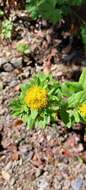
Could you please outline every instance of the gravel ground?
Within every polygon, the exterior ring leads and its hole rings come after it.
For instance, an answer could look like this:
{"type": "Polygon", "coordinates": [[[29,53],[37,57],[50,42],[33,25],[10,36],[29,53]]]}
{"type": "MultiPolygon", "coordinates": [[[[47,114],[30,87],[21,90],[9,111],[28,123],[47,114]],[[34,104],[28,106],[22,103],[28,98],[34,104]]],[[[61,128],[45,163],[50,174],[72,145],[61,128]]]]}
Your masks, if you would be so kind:
{"type": "MultiPolygon", "coordinates": [[[[73,138],[77,140],[77,136],[74,132],[70,133],[63,128],[63,124],[59,121],[53,129],[50,125],[45,129],[36,129],[30,130],[26,128],[26,127],[19,118],[14,119],[11,117],[8,104],[13,97],[18,94],[19,90],[19,85],[23,82],[27,82],[31,77],[35,73],[43,70],[43,63],[44,63],[50,60],[50,56],[55,54],[55,51],[51,53],[51,50],[49,44],[51,40],[49,30],[46,37],[46,32],[40,33],[36,31],[33,37],[33,33],[27,33],[26,38],[33,39],[32,44],[32,50],[31,55],[27,56],[21,56],[15,49],[15,41],[10,45],[3,44],[0,48],[0,85],[0,124],[0,189],[5,190],[86,190],[86,151],[83,152],[83,147],[78,143],[76,147],[70,146],[73,138]],[[84,159],[77,153],[81,153],[81,150],[84,157],[84,159]],[[44,43],[44,36],[47,40],[47,43],[44,43]],[[46,49],[42,48],[46,46],[46,49]]],[[[59,63],[52,66],[52,73],[55,78],[62,81],[72,79],[70,80],[77,79],[80,74],[82,68],[74,64],[66,66],[59,63]]],[[[58,62],[60,57],[56,53],[54,61],[58,62]]]]}

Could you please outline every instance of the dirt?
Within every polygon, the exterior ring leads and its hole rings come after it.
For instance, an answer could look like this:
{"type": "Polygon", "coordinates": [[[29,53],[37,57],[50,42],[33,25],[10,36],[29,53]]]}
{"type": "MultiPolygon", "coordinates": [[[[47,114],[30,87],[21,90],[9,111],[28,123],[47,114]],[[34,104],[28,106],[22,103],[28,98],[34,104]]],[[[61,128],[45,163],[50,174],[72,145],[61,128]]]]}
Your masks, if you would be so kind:
{"type": "MultiPolygon", "coordinates": [[[[64,47],[63,38],[59,39],[60,34],[58,26],[56,30],[49,24],[44,20],[33,21],[31,20],[28,21],[28,17],[29,16],[25,15],[25,20],[22,21],[22,13],[17,11],[15,22],[15,31],[17,31],[13,37],[12,41],[1,41],[0,46],[0,112],[0,188],[3,190],[58,190],[86,190],[86,151],[82,145],[79,141],[80,137],[74,130],[70,131],[63,127],[63,125],[60,120],[53,129],[51,125],[44,129],[39,129],[41,128],[30,130],[26,128],[26,127],[19,118],[14,119],[10,113],[9,107],[9,103],[13,97],[17,95],[19,91],[19,85],[26,82],[36,73],[40,71],[51,72],[54,77],[62,82],[66,80],[77,81],[83,68],[82,61],[85,63],[85,59],[82,53],[82,49],[77,50],[72,47],[73,43],[71,45],[70,40],[64,47]],[[16,43],[22,40],[27,41],[31,46],[31,52],[27,55],[23,55],[16,50],[16,43]],[[66,57],[66,61],[63,61],[65,57],[66,57]],[[58,44],[61,43],[61,46],[58,44]]],[[[69,36],[69,30],[68,33],[69,36]]]]}

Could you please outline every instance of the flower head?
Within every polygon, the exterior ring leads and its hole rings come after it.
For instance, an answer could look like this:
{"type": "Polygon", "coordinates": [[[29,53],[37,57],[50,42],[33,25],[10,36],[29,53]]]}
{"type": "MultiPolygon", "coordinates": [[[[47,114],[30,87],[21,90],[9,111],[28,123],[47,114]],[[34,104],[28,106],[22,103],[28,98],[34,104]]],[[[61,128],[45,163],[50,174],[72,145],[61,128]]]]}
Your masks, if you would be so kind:
{"type": "Polygon", "coordinates": [[[47,90],[42,88],[43,87],[36,86],[31,87],[29,90],[27,90],[26,94],[25,99],[24,99],[27,106],[31,108],[29,109],[38,109],[36,110],[44,108],[47,106],[48,102],[48,95],[47,90]]]}
{"type": "Polygon", "coordinates": [[[86,116],[86,103],[85,103],[83,104],[79,107],[79,109],[81,114],[85,116],[86,116]]]}

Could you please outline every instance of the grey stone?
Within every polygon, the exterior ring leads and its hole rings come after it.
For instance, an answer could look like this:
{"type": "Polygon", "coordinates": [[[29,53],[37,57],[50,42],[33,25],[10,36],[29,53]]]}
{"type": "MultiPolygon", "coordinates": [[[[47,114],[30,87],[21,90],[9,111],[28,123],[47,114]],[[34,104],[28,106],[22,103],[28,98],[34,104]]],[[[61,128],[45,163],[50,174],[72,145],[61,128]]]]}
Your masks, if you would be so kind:
{"type": "Polygon", "coordinates": [[[10,82],[10,87],[16,86],[18,83],[18,81],[17,80],[13,80],[11,81],[10,82]]]}
{"type": "Polygon", "coordinates": [[[5,167],[4,169],[6,170],[4,171],[8,171],[12,166],[12,161],[9,161],[5,167]]]}
{"type": "Polygon", "coordinates": [[[16,68],[22,68],[22,57],[18,57],[20,58],[15,58],[11,59],[11,61],[12,65],[16,68]]]}
{"type": "Polygon", "coordinates": [[[3,83],[4,82],[0,81],[0,90],[4,89],[3,88],[3,83]]]}
{"type": "Polygon", "coordinates": [[[18,188],[16,189],[18,190],[22,190],[22,188],[20,187],[18,188]]]}
{"type": "Polygon", "coordinates": [[[9,72],[13,71],[13,69],[14,69],[10,63],[7,63],[3,65],[3,67],[4,71],[9,72]]]}
{"type": "Polygon", "coordinates": [[[11,178],[10,181],[10,185],[13,186],[15,184],[16,180],[16,178],[11,178]]]}
{"type": "Polygon", "coordinates": [[[0,0],[0,5],[3,6],[3,0],[0,0]]]}
{"type": "Polygon", "coordinates": [[[3,96],[4,95],[0,94],[0,106],[2,104],[3,100],[3,96]]]}
{"type": "Polygon", "coordinates": [[[73,180],[71,184],[72,190],[81,190],[83,183],[83,178],[79,177],[78,177],[74,180],[73,180]]]}
{"type": "Polygon", "coordinates": [[[37,184],[38,190],[46,190],[47,189],[49,185],[45,178],[42,178],[37,180],[37,184]]]}
{"type": "Polygon", "coordinates": [[[9,61],[5,58],[0,58],[0,67],[2,67],[2,65],[3,65],[9,61]]]}
{"type": "Polygon", "coordinates": [[[43,170],[39,168],[36,170],[35,176],[38,177],[42,174],[43,170]]]}
{"type": "Polygon", "coordinates": [[[28,150],[28,145],[21,145],[19,148],[19,149],[22,155],[23,154],[28,154],[26,153],[30,150],[28,150]]]}
{"type": "Polygon", "coordinates": [[[86,66],[86,59],[85,59],[80,62],[83,64],[81,65],[86,66]]]}

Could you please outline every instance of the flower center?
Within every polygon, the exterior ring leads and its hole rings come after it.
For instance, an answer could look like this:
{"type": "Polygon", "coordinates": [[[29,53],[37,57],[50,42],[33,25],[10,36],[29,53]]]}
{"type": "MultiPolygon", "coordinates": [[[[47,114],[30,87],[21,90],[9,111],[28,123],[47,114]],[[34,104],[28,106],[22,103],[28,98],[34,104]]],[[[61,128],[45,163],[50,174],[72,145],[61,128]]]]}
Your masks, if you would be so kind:
{"type": "Polygon", "coordinates": [[[86,115],[86,104],[82,104],[79,109],[82,115],[83,114],[85,117],[86,115]]]}
{"type": "Polygon", "coordinates": [[[31,108],[29,109],[38,109],[36,110],[44,108],[47,106],[48,102],[48,95],[47,90],[42,88],[43,87],[36,86],[31,87],[29,90],[27,90],[26,94],[25,99],[24,99],[27,106],[31,108]]]}

